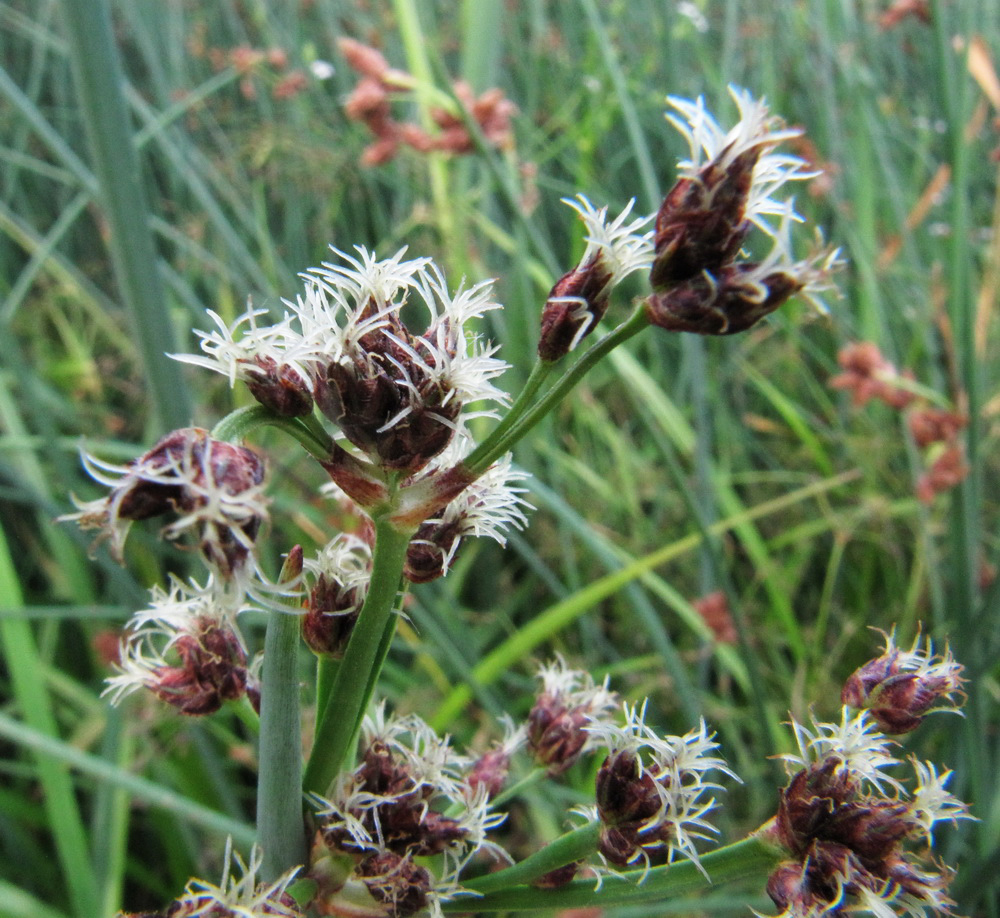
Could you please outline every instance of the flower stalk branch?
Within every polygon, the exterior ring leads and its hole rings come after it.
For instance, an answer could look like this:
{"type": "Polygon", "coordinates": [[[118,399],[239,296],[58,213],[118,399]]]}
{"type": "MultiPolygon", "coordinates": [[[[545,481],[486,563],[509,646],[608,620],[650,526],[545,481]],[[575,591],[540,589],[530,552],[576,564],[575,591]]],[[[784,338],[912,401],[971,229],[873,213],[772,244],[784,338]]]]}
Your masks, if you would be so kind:
{"type": "MultiPolygon", "coordinates": [[[[531,408],[536,395],[550,375],[555,365],[550,362],[540,360],[535,363],[524,385],[511,406],[505,413],[498,424],[472,454],[470,460],[479,453],[492,455],[497,444],[504,442],[508,434],[531,408]]],[[[503,455],[505,450],[495,451],[495,456],[503,455]]],[[[490,463],[486,462],[484,467],[490,463]]]]}
{"type": "Polygon", "coordinates": [[[262,405],[255,405],[238,409],[225,417],[211,431],[212,438],[229,442],[238,442],[244,440],[256,429],[266,426],[272,426],[282,430],[294,438],[312,456],[321,461],[328,459],[334,442],[313,418],[287,418],[262,405]]]}
{"type": "Polygon", "coordinates": [[[479,474],[500,456],[507,452],[557,406],[585,375],[602,359],[616,347],[635,335],[650,324],[644,304],[639,304],[627,319],[598,341],[580,357],[540,399],[512,423],[499,426],[467,459],[465,465],[473,474],[479,474]]]}
{"type": "Polygon", "coordinates": [[[383,516],[375,520],[375,543],[370,587],[345,653],[329,689],[329,698],[317,698],[318,719],[314,741],[305,772],[304,787],[307,792],[322,793],[333,780],[348,756],[351,742],[363,717],[365,704],[370,696],[369,687],[390,617],[394,611],[407,550],[413,530],[398,530],[383,516]]]}
{"type": "Polygon", "coordinates": [[[512,866],[466,883],[467,888],[481,894],[504,891],[533,881],[552,871],[593,854],[597,849],[601,828],[600,821],[594,821],[564,834],[537,852],[512,866]]]}
{"type": "MultiPolygon", "coordinates": [[[[767,842],[751,837],[700,856],[700,864],[687,860],[645,870],[635,870],[602,878],[599,892],[595,891],[594,878],[576,880],[556,889],[543,889],[524,884],[488,891],[476,899],[459,898],[443,904],[445,914],[467,912],[472,908],[476,912],[529,911],[584,907],[599,903],[602,908],[672,898],[703,890],[709,886],[751,877],[765,877],[780,859],[780,854],[767,842]]],[[[468,887],[479,888],[474,881],[468,887]]],[[[570,832],[564,839],[576,834],[570,832]]]]}

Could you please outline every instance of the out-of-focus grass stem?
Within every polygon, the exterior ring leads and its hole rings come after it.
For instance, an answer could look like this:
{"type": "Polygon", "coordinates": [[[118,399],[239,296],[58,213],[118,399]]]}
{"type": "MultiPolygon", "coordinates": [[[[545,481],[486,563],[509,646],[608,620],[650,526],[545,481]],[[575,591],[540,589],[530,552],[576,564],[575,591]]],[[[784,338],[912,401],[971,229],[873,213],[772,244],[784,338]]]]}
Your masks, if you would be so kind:
{"type": "Polygon", "coordinates": [[[62,6],[82,111],[92,153],[93,165],[110,231],[109,248],[121,296],[132,315],[135,336],[142,358],[159,429],[180,428],[191,421],[190,402],[180,368],[165,355],[172,347],[173,334],[149,223],[150,214],[124,98],[122,69],[113,36],[108,0],[66,0],[62,6]]]}

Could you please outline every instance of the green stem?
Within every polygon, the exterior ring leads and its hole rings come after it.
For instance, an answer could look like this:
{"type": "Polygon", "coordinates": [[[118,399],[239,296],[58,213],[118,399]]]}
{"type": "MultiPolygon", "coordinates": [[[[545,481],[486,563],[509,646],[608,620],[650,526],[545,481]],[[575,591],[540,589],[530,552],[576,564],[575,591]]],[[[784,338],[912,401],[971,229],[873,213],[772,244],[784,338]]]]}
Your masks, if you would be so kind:
{"type": "Polygon", "coordinates": [[[254,708],[248,697],[244,695],[243,697],[230,703],[229,708],[235,715],[247,730],[255,737],[259,737],[260,733],[260,718],[258,713],[254,708]]]}
{"type": "MultiPolygon", "coordinates": [[[[597,849],[600,833],[600,823],[595,821],[566,833],[527,858],[507,868],[468,882],[464,887],[482,894],[502,891],[522,884],[526,884],[558,868],[591,855],[597,849]]],[[[474,903],[478,911],[479,900],[474,903]]]]}
{"type": "Polygon", "coordinates": [[[389,522],[385,514],[375,518],[375,540],[372,574],[369,590],[327,698],[319,697],[317,701],[318,720],[313,746],[306,769],[304,782],[306,791],[323,794],[341,768],[362,717],[384,653],[387,630],[396,601],[400,579],[412,530],[399,531],[389,522]]]}
{"type": "MultiPolygon", "coordinates": [[[[360,707],[360,712],[363,713],[367,708],[374,694],[380,674],[395,634],[397,622],[397,616],[391,614],[385,622],[382,635],[368,677],[368,683],[360,707]]],[[[405,581],[399,584],[397,607],[402,604],[405,585],[405,581]]]]}
{"type": "Polygon", "coordinates": [[[481,452],[488,453],[492,452],[494,445],[502,441],[510,430],[523,416],[527,411],[538,390],[551,373],[555,366],[553,362],[538,361],[533,367],[524,386],[509,409],[498,424],[477,448],[476,453],[481,452]]]}
{"type": "Polygon", "coordinates": [[[162,427],[173,430],[189,422],[191,410],[188,392],[178,365],[164,354],[173,350],[174,335],[150,225],[151,216],[123,90],[125,81],[115,40],[109,0],[64,0],[62,7],[65,30],[71,52],[82,117],[86,127],[101,200],[110,231],[108,242],[117,286],[132,317],[133,336],[139,348],[155,412],[162,427]]]}
{"type": "Polygon", "coordinates": [[[275,610],[269,613],[262,674],[257,813],[258,839],[263,851],[263,879],[269,883],[289,869],[305,863],[307,853],[302,811],[301,725],[299,707],[299,689],[296,666],[300,624],[298,616],[275,610]]]}
{"type": "Polygon", "coordinates": [[[469,456],[464,464],[475,474],[481,474],[494,461],[509,450],[544,418],[594,366],[613,349],[639,332],[649,324],[644,304],[640,303],[627,319],[599,340],[574,363],[541,399],[526,411],[499,436],[492,435],[469,456]]]}
{"type": "Polygon", "coordinates": [[[218,422],[211,432],[212,438],[233,442],[243,440],[256,428],[264,426],[272,426],[282,430],[298,441],[312,456],[320,461],[329,461],[333,441],[314,418],[305,419],[285,418],[261,405],[255,405],[235,410],[218,422]]]}
{"type": "Polygon", "coordinates": [[[491,800],[491,803],[494,808],[504,805],[507,801],[520,796],[522,792],[537,783],[547,775],[547,769],[543,767],[535,767],[532,771],[509,787],[504,790],[491,800]]]}
{"type": "Polygon", "coordinates": [[[340,660],[329,656],[321,656],[317,659],[316,692],[316,702],[317,706],[316,715],[317,721],[321,720],[325,712],[326,707],[332,694],[333,687],[339,667],[340,660]]]}
{"type": "MultiPolygon", "coordinates": [[[[557,889],[541,889],[525,884],[488,892],[476,899],[461,897],[442,904],[445,913],[547,910],[589,906],[606,907],[639,903],[689,894],[715,884],[751,877],[764,877],[784,855],[767,842],[752,837],[700,856],[700,864],[704,874],[694,862],[686,860],[669,865],[604,877],[600,889],[596,891],[594,879],[575,880],[557,889]]],[[[470,889],[476,888],[475,881],[469,884],[470,889]]]]}

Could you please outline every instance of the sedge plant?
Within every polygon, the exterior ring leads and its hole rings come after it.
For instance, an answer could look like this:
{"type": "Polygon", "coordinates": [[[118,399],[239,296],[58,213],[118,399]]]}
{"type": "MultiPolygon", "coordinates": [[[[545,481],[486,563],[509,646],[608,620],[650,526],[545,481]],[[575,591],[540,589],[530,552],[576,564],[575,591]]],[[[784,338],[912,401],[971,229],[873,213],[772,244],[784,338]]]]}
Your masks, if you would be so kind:
{"type": "Polygon", "coordinates": [[[747,331],[794,296],[823,307],[839,262],[837,250],[816,241],[805,256],[795,256],[801,222],[786,186],[812,174],[780,145],[798,135],[748,92],[733,88],[740,120],[726,130],[699,100],[670,97],[668,117],[690,146],[675,183],[654,215],[638,215],[631,203],[615,217],[582,195],[565,202],[585,226],[587,246],[578,264],[559,277],[540,309],[537,359],[520,392],[509,394],[497,383],[507,366],[475,325],[496,308],[492,282],[455,285],[432,260],[400,250],[385,258],[359,246],[302,275],[303,285],[278,320],[252,305],[232,324],[211,313],[216,329],[201,333],[201,353],[175,356],[247,388],[257,404],[230,414],[212,429],[180,428],[167,433],[143,455],[121,466],[85,455],[90,474],[110,489],[106,497],[79,504],[72,519],[97,532],[118,559],[131,524],[164,515],[163,537],[195,551],[204,574],[158,586],[126,631],[107,691],[115,704],[146,690],[184,716],[204,717],[232,704],[260,728],[256,845],[245,860],[227,849],[221,883],[196,880],[154,916],[406,916],[421,913],[479,913],[662,902],[714,883],[757,877],[781,915],[797,918],[853,911],[917,916],[948,910],[950,869],[929,856],[936,822],[969,818],[967,808],[946,790],[949,773],[914,758],[904,781],[891,737],[911,732],[934,710],[954,711],[961,699],[961,666],[920,636],[905,650],[888,634],[883,651],[845,684],[840,722],[791,723],[798,752],[782,756],[789,777],[773,817],[747,837],[719,845],[712,817],[726,784],[739,781],[705,720],[682,735],[661,735],[648,723],[646,703],[620,699],[609,685],[557,658],[539,670],[540,687],[525,721],[506,720],[492,749],[467,754],[417,716],[390,711],[380,692],[380,674],[402,617],[406,591],[449,574],[466,540],[484,536],[500,542],[527,524],[530,505],[511,451],[565,400],[584,376],[613,350],[638,334],[732,335],[747,331]],[[320,546],[287,546],[281,573],[269,577],[257,556],[270,513],[266,459],[249,444],[264,426],[278,428],[324,469],[329,497],[350,507],[360,525],[320,546]],[[592,803],[576,810],[567,833],[516,862],[497,839],[509,802],[541,775],[555,780],[585,755],[598,763],[592,803]],[[250,609],[267,612],[264,654],[251,660],[238,618],[250,609]],[[303,718],[297,661],[304,645],[315,659],[314,716],[303,718]],[[615,301],[623,279],[642,273],[649,292],[629,306],[615,301]],[[515,755],[531,758],[530,778],[510,787],[510,764],[515,755]],[[477,443],[471,420],[494,420],[477,443]]]}

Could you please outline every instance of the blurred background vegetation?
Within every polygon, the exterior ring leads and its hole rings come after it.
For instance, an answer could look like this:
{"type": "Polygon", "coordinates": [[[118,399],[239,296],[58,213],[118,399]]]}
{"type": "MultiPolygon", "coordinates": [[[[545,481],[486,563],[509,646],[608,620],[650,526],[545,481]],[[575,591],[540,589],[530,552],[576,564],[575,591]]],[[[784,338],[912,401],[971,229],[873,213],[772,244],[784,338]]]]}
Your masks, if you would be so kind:
{"type": "MultiPolygon", "coordinates": [[[[1000,735],[997,707],[1000,637],[997,287],[1000,275],[997,197],[1000,7],[989,2],[564,0],[342,2],[338,0],[140,0],[112,3],[106,33],[104,0],[5,0],[0,18],[0,916],[81,917],[163,906],[193,874],[214,877],[226,833],[244,850],[252,838],[254,738],[234,714],[184,721],[156,702],[135,698],[113,711],[99,697],[120,626],[167,570],[183,572],[185,559],[157,541],[155,527],[135,527],[123,569],[54,517],[99,492],[79,467],[78,446],[117,461],[139,454],[174,425],[210,426],[247,397],[220,378],[163,360],[163,351],[192,351],[208,307],[231,321],[247,301],[276,309],[300,289],[296,273],[328,257],[327,244],[435,256],[454,283],[496,277],[503,310],[487,329],[513,367],[500,382],[513,392],[532,364],[540,303],[582,250],[579,223],[558,199],[584,192],[595,204],[651,212],[672,183],[684,142],[663,119],[664,95],[701,96],[726,124],[735,113],[725,85],[745,86],[806,133],[795,149],[823,172],[798,190],[797,206],[850,261],[826,318],[795,302],[744,336],[707,340],[647,332],[596,370],[516,458],[531,474],[532,526],[507,546],[469,545],[448,579],[414,590],[381,689],[399,709],[416,711],[474,748],[485,749],[502,711],[522,718],[531,704],[534,664],[557,650],[634,700],[649,694],[652,723],[681,734],[705,716],[745,784],[728,788],[719,820],[725,839],[749,831],[774,812],[787,714],[836,719],[841,681],[879,647],[871,626],[948,641],[969,675],[967,716],[931,718],[909,747],[956,770],[951,788],[982,821],[939,830],[961,914],[997,914],[1000,735]],[[394,117],[435,131],[428,110],[463,79],[476,95],[496,86],[518,109],[502,144],[478,137],[467,155],[399,149],[387,163],[361,164],[370,135],[343,107],[358,79],[337,48],[343,36],[374,46],[418,85],[392,99],[394,117]],[[902,412],[829,388],[841,347],[870,340],[941,407],[966,411],[964,481],[923,503],[914,489],[936,455],[915,445],[902,412]],[[716,617],[692,601],[722,591],[716,617]]],[[[269,565],[294,543],[318,545],[351,523],[317,494],[318,472],[277,434],[254,443],[269,455],[274,506],[269,565]]],[[[563,782],[516,805],[504,842],[523,853],[562,830],[565,810],[592,797],[593,765],[578,765],[563,782]]],[[[688,907],[705,911],[769,907],[761,886],[688,907]]]]}

